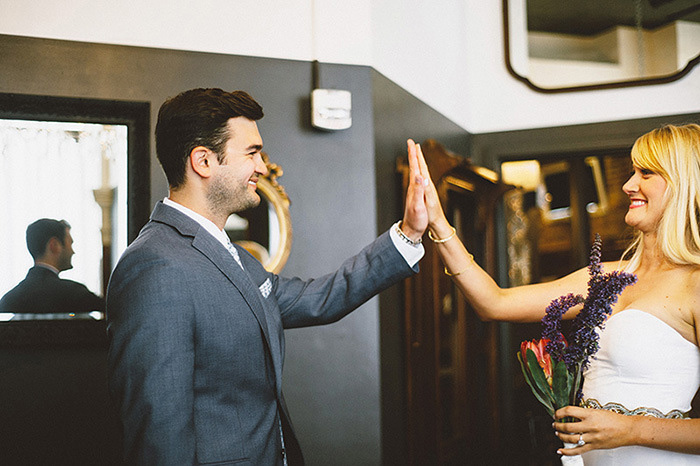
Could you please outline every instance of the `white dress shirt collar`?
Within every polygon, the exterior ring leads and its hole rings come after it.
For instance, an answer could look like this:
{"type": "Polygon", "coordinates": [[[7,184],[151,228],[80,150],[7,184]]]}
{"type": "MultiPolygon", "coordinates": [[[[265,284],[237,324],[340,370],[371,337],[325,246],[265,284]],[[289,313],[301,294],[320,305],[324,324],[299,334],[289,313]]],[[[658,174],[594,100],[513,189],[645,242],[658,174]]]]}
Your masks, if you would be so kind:
{"type": "Polygon", "coordinates": [[[174,208],[186,215],[198,223],[226,248],[229,241],[227,234],[216,226],[213,222],[203,216],[184,206],[166,197],[162,200],[164,204],[174,208]]]}
{"type": "Polygon", "coordinates": [[[58,269],[51,265],[46,263],[40,262],[35,262],[35,266],[37,267],[41,267],[52,271],[53,272],[58,275],[60,271],[58,269]]]}

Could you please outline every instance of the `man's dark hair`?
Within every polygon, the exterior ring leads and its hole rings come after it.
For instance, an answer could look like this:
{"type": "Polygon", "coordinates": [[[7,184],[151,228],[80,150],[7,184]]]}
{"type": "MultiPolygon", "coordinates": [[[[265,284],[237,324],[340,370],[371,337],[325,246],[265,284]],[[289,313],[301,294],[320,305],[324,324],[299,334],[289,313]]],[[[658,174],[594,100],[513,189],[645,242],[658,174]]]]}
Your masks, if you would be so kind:
{"type": "Polygon", "coordinates": [[[228,92],[218,88],[206,89],[201,88],[189,90],[167,100],[160,108],[155,132],[157,157],[164,171],[169,184],[173,188],[180,187],[184,182],[186,164],[191,151],[198,146],[203,146],[213,151],[221,163],[225,146],[229,137],[227,125],[229,119],[241,116],[256,121],[263,117],[262,107],[247,93],[243,91],[228,92]]]}
{"type": "Polygon", "coordinates": [[[70,229],[70,225],[67,221],[42,218],[29,225],[26,230],[26,236],[27,246],[30,253],[35,260],[40,258],[44,255],[47,245],[51,238],[57,238],[63,245],[66,239],[67,229],[70,229]]]}

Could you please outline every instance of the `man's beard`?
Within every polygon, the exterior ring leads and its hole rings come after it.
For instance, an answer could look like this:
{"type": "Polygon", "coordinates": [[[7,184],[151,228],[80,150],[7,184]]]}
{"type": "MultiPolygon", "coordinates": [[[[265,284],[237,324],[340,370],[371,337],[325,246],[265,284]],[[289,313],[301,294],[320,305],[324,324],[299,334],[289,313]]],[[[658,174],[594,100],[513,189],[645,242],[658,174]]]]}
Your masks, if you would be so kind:
{"type": "Polygon", "coordinates": [[[251,192],[247,185],[233,185],[225,179],[219,178],[213,182],[207,194],[207,199],[211,209],[220,214],[228,216],[234,213],[240,212],[257,206],[260,202],[259,196],[251,192]]]}
{"type": "Polygon", "coordinates": [[[72,261],[72,257],[67,257],[69,258],[62,258],[60,262],[59,263],[57,268],[61,271],[69,270],[73,268],[72,261]]]}

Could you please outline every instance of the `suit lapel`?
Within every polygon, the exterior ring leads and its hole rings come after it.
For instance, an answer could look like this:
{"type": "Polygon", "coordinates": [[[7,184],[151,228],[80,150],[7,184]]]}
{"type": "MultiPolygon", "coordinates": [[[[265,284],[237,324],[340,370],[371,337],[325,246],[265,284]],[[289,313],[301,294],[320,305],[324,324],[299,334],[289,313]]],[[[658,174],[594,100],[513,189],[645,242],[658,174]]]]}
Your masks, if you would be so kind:
{"type": "Polygon", "coordinates": [[[258,287],[254,283],[249,272],[243,270],[227,250],[205,230],[200,229],[192,244],[197,249],[212,261],[216,267],[220,270],[239,291],[257,320],[265,338],[267,348],[272,360],[274,372],[274,379],[271,383],[281,395],[282,383],[282,355],[283,351],[281,337],[275,329],[278,323],[274,321],[274,315],[265,302],[258,287]]]}
{"type": "Polygon", "coordinates": [[[259,289],[253,283],[249,276],[238,264],[230,254],[219,242],[203,229],[201,228],[193,240],[192,245],[209,259],[229,280],[239,291],[255,316],[264,334],[269,347],[270,336],[259,289]]]}
{"type": "MultiPolygon", "coordinates": [[[[276,377],[276,384],[278,392],[281,396],[282,384],[282,372],[284,355],[285,351],[284,344],[284,331],[279,310],[277,306],[277,302],[274,296],[263,297],[262,292],[258,289],[257,296],[264,310],[269,332],[269,338],[270,346],[276,377]]],[[[244,265],[245,269],[253,284],[270,280],[270,276],[263,268],[259,262],[249,254],[239,248],[239,252],[244,265]]]]}
{"type": "Polygon", "coordinates": [[[267,348],[271,355],[275,369],[277,375],[279,371],[279,358],[271,348],[271,338],[260,291],[252,281],[248,273],[241,269],[229,252],[208,232],[195,221],[186,215],[158,201],[151,216],[151,220],[167,224],[175,228],[181,235],[192,238],[192,246],[209,259],[228,279],[239,291],[257,320],[265,338],[267,348]]]}

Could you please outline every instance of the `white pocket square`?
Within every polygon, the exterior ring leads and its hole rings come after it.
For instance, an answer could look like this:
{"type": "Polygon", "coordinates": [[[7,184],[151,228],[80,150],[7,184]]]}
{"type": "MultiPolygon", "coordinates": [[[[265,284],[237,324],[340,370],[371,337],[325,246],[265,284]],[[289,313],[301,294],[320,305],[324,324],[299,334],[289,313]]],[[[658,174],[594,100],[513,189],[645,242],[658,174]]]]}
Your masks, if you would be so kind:
{"type": "Polygon", "coordinates": [[[264,283],[259,286],[259,289],[263,297],[266,298],[268,297],[272,289],[271,279],[267,278],[264,283]]]}

